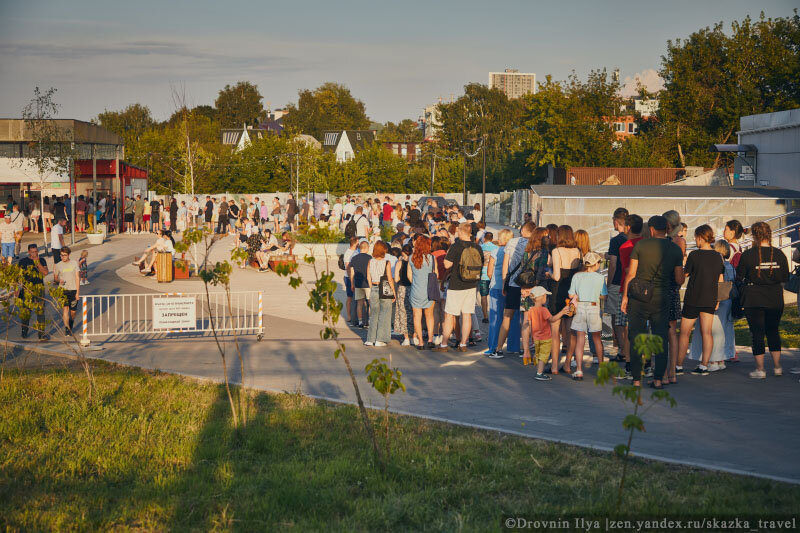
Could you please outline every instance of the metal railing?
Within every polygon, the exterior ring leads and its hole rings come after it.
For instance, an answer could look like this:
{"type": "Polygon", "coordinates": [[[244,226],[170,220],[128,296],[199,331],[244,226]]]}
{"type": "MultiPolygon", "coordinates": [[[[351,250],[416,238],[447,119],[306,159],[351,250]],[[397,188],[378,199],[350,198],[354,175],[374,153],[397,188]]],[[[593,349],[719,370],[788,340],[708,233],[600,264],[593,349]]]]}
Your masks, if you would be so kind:
{"type": "Polygon", "coordinates": [[[98,336],[117,337],[121,336],[181,333],[205,333],[215,331],[222,334],[235,332],[245,334],[256,334],[259,341],[264,337],[262,291],[230,292],[230,310],[228,304],[228,295],[224,292],[209,293],[207,301],[206,293],[173,293],[94,295],[82,296],[82,333],[81,344],[90,345],[89,337],[98,336]]]}

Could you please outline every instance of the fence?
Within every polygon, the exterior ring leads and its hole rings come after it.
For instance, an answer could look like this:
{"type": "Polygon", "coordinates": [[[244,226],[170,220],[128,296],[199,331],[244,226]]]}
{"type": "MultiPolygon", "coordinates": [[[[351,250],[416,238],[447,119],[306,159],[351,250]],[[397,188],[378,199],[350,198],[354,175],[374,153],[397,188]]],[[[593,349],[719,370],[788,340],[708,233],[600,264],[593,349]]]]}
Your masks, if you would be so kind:
{"type": "Polygon", "coordinates": [[[114,295],[88,295],[82,297],[82,345],[90,345],[90,337],[99,336],[114,337],[136,335],[152,335],[176,333],[205,333],[215,331],[222,334],[229,333],[256,334],[259,341],[263,338],[263,314],[262,291],[230,292],[231,306],[229,313],[227,292],[209,293],[207,302],[205,293],[126,294],[114,295]]]}

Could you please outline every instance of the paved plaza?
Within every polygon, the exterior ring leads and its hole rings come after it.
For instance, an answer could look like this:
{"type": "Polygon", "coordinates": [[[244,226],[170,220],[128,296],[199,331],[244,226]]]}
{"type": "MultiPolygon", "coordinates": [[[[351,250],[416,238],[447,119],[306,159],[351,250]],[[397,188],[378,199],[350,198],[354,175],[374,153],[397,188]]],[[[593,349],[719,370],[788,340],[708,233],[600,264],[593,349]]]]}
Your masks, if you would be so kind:
{"type": "MultiPolygon", "coordinates": [[[[480,343],[474,353],[437,353],[401,346],[395,340],[387,348],[368,348],[361,345],[366,330],[352,330],[342,323],[340,328],[367,404],[381,408],[384,400],[372,390],[364,377],[363,367],[375,357],[392,357],[392,365],[401,368],[408,391],[391,397],[392,411],[533,437],[607,450],[626,440],[621,421],[631,407],[611,394],[611,388],[593,385],[594,366],[581,383],[560,375],[545,383],[533,381],[534,367],[524,367],[520,358],[513,356],[493,361],[481,355],[486,343],[480,343]]],[[[794,376],[753,380],[746,377],[754,362],[745,347],[740,349],[741,362],[708,377],[684,376],[668,390],[679,402],[675,409],[658,404],[644,415],[646,431],[634,437],[633,452],[639,456],[800,483],[800,410],[796,405],[800,385],[794,376]]],[[[260,390],[296,392],[339,402],[354,402],[354,392],[342,360],[334,360],[332,343],[319,339],[320,318],[306,307],[307,294],[301,289],[295,290],[276,274],[234,269],[232,289],[263,292],[265,335],[259,343],[253,334],[240,339],[245,361],[245,377],[240,376],[238,361],[228,359],[232,380],[260,390]]],[[[175,334],[94,339],[91,355],[109,361],[217,381],[223,379],[219,355],[211,337],[175,334]]],[[[132,257],[154,241],[151,235],[115,236],[101,246],[89,247],[90,285],[82,288],[82,294],[122,294],[202,291],[202,284],[198,279],[162,284],[141,276],[131,264],[132,257]]],[[[800,354],[794,350],[784,351],[783,367],[800,366],[800,354]]],[[[226,236],[211,259],[223,258],[233,242],[226,236]]],[[[66,351],[62,343],[32,343],[40,349],[66,351]]],[[[304,266],[300,273],[308,279],[311,270],[304,266]]],[[[8,338],[19,342],[18,329],[8,338]]],[[[75,247],[87,246],[82,239],[75,247]]]]}

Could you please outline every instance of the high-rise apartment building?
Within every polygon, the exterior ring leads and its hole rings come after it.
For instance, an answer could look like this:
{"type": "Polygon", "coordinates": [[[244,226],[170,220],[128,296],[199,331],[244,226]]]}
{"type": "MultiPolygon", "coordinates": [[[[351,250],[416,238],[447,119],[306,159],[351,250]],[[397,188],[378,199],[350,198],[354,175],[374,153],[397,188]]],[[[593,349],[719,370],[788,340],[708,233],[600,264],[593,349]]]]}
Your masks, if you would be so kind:
{"type": "Polygon", "coordinates": [[[489,72],[489,88],[497,88],[504,92],[508,98],[517,98],[524,95],[536,93],[536,77],[535,73],[521,73],[516,69],[505,69],[505,72],[489,72]]]}

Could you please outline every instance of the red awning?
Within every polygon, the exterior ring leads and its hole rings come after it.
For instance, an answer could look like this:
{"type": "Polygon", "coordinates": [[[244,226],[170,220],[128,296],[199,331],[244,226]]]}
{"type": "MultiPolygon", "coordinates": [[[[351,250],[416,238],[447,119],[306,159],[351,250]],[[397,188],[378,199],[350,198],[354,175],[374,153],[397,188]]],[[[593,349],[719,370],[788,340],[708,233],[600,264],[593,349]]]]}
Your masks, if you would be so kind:
{"type": "MultiPolygon", "coordinates": [[[[116,173],[115,170],[116,161],[112,159],[97,159],[96,164],[97,178],[114,178],[116,173]]],[[[129,164],[120,160],[120,168],[119,177],[126,178],[147,179],[147,170],[129,164]]],[[[79,178],[92,177],[92,160],[75,160],[77,177],[79,178]]]]}

